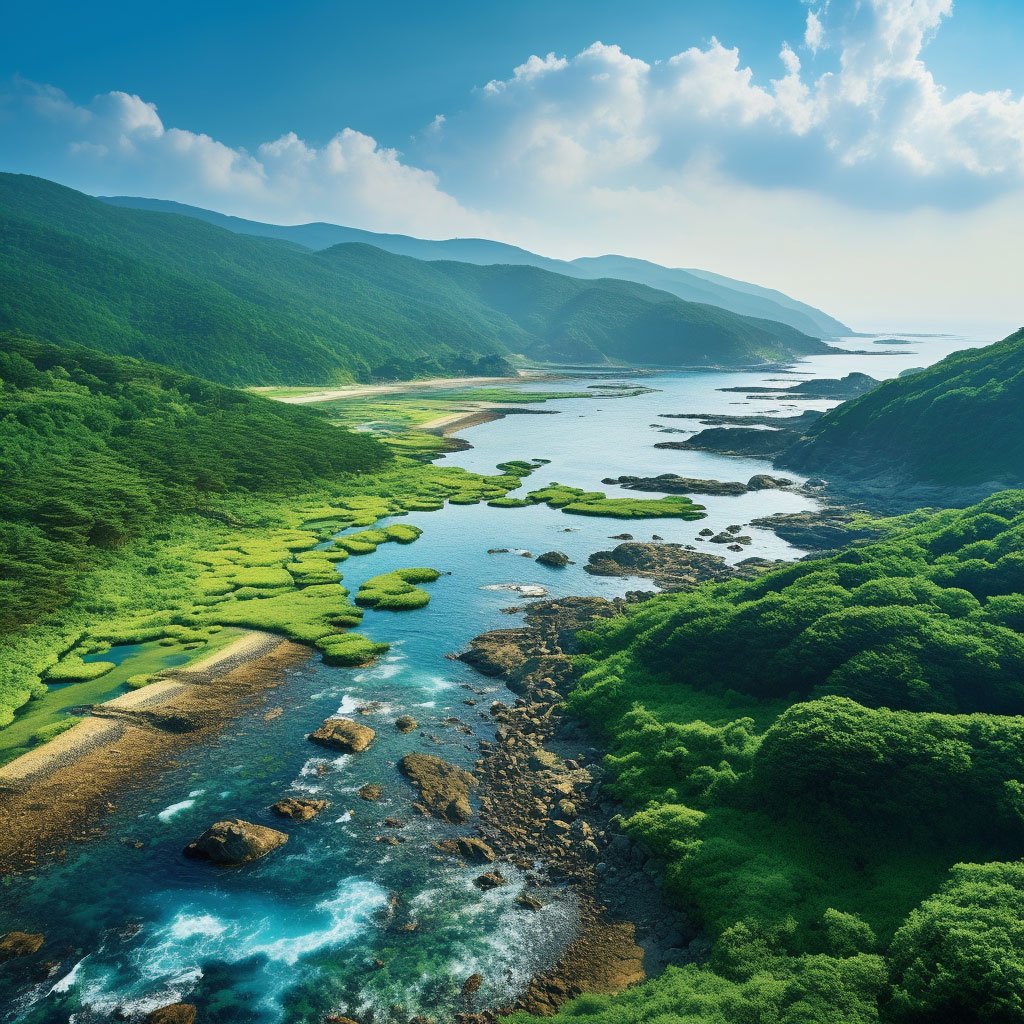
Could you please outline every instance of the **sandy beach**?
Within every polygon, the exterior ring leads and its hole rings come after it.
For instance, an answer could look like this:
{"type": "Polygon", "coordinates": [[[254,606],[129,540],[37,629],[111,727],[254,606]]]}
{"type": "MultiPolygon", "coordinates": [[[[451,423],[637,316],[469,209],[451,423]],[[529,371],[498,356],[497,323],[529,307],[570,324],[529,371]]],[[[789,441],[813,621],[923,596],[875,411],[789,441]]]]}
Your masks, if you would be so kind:
{"type": "Polygon", "coordinates": [[[238,713],[261,704],[264,694],[284,680],[285,670],[310,658],[311,650],[269,633],[250,631],[222,650],[196,662],[167,673],[150,685],[93,707],[90,714],[68,732],[0,768],[0,873],[28,869],[45,857],[61,856],[68,843],[87,841],[103,830],[103,819],[120,793],[143,785],[186,747],[211,739],[238,713]]]}

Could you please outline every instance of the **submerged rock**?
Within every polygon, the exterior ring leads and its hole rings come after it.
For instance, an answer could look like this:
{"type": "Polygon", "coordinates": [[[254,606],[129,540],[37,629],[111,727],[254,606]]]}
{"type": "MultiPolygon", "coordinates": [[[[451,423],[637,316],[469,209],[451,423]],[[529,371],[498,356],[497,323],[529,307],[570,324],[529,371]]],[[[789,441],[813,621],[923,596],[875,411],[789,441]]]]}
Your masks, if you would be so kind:
{"type": "Polygon", "coordinates": [[[174,1003],[153,1010],[144,1018],[144,1024],[195,1024],[197,1009],[195,1005],[184,1003],[174,1003]]]}
{"type": "Polygon", "coordinates": [[[394,723],[397,730],[402,733],[408,733],[418,729],[418,723],[416,719],[409,715],[401,715],[394,723]]]}
{"type": "Polygon", "coordinates": [[[399,768],[419,791],[422,803],[431,814],[451,822],[460,823],[471,817],[473,813],[469,800],[469,793],[476,785],[476,780],[470,773],[433,755],[414,753],[403,756],[399,768]]]}
{"type": "Polygon", "coordinates": [[[372,728],[345,718],[327,718],[322,726],[308,736],[309,741],[346,753],[358,753],[367,749],[376,735],[372,728]]]}
{"type": "Polygon", "coordinates": [[[238,819],[231,819],[215,823],[194,841],[186,846],[183,852],[187,856],[207,859],[220,866],[237,866],[263,857],[288,842],[288,835],[277,830],[238,819]]]}
{"type": "Polygon", "coordinates": [[[562,568],[572,563],[566,554],[554,550],[543,553],[536,558],[537,563],[551,567],[562,568]]]}
{"type": "Polygon", "coordinates": [[[28,933],[20,931],[12,931],[0,936],[0,961],[33,954],[42,946],[45,936],[41,933],[28,933]]]}
{"type": "Polygon", "coordinates": [[[288,797],[281,800],[272,805],[272,810],[280,816],[300,821],[308,821],[328,807],[328,801],[317,799],[288,797]]]}

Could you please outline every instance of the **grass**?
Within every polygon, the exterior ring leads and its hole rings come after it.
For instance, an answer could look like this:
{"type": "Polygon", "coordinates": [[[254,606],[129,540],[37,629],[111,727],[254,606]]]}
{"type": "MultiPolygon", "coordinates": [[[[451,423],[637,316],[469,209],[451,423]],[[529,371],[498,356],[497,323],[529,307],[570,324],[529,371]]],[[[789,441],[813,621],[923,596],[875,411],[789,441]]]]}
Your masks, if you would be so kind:
{"type": "Polygon", "coordinates": [[[439,571],[429,568],[407,568],[396,570],[370,578],[361,585],[355,599],[357,604],[380,610],[405,611],[424,607],[429,603],[430,595],[416,584],[436,581],[440,575],[439,571]]]}
{"type": "MultiPolygon", "coordinates": [[[[627,519],[674,518],[689,520],[697,520],[705,517],[704,507],[683,496],[667,496],[657,499],[609,498],[602,492],[590,492],[553,482],[545,488],[527,493],[525,501],[534,504],[544,503],[554,509],[559,509],[568,514],[627,519]]],[[[502,507],[522,507],[515,503],[520,499],[507,499],[492,503],[502,507]]]]}

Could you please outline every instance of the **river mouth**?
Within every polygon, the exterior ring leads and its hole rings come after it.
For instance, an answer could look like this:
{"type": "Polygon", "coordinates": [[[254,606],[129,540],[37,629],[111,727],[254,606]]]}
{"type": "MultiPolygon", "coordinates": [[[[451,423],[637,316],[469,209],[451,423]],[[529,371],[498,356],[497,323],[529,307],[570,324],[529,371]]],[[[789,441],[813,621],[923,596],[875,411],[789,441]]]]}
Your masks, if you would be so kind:
{"type": "MultiPolygon", "coordinates": [[[[350,590],[371,576],[409,565],[431,565],[447,574],[428,586],[432,603],[413,614],[368,611],[361,632],[392,644],[390,653],[368,669],[326,667],[316,656],[292,668],[264,704],[232,721],[215,740],[187,749],[163,772],[120,799],[99,835],[32,872],[6,880],[1,927],[44,932],[56,966],[46,977],[25,979],[11,964],[0,967],[5,1021],[90,1024],[184,1000],[202,1006],[203,1020],[223,1024],[317,1021],[332,1012],[377,1022],[404,1021],[419,1013],[442,1022],[467,1009],[462,985],[474,973],[483,977],[471,1008],[505,1005],[555,962],[575,932],[577,916],[572,893],[554,882],[540,912],[516,904],[526,879],[517,868],[507,868],[508,885],[483,893],[473,883],[480,871],[435,854],[436,841],[472,830],[416,814],[415,793],[395,767],[404,754],[418,750],[470,768],[495,728],[486,708],[515,698],[503,685],[445,657],[485,630],[517,625],[521,618],[503,610],[525,599],[503,585],[540,587],[553,598],[575,594],[611,597],[652,586],[646,581],[590,576],[582,570],[591,552],[614,545],[613,534],[697,544],[698,531],[742,524],[753,542],[740,553],[708,548],[730,559],[799,557],[802,553],[766,530],[745,527],[755,517],[814,508],[814,499],[792,491],[767,490],[736,496],[697,497],[709,515],[697,523],[670,519],[630,522],[570,516],[545,506],[516,509],[448,505],[443,511],[401,518],[425,531],[411,550],[391,543],[341,566],[350,590]],[[182,858],[181,849],[214,821],[234,817],[287,829],[288,846],[241,870],[220,869],[182,858]],[[332,755],[305,739],[324,718],[341,713],[377,729],[376,743],[361,755],[332,755]],[[330,806],[310,822],[282,824],[269,807],[284,795],[326,799],[330,806]],[[524,555],[560,550],[575,564],[552,569],[524,555]],[[363,801],[357,790],[370,781],[383,787],[380,802],[363,801]],[[407,713],[419,722],[411,734],[394,729],[394,720],[407,713]]],[[[529,490],[553,480],[622,497],[634,492],[600,483],[605,477],[666,473],[739,482],[771,469],[766,461],[653,449],[665,429],[690,428],[689,421],[659,419],[662,413],[793,413],[795,403],[716,391],[719,387],[760,386],[781,375],[772,372],[665,374],[642,379],[657,392],[613,401],[572,399],[549,403],[557,416],[514,416],[472,428],[472,449],[448,457],[455,464],[486,473],[508,459],[551,459],[526,484],[529,490]]],[[[820,356],[798,363],[793,380],[841,376],[855,369],[879,378],[934,361],[965,342],[917,338],[894,354],[820,356]]],[[[801,402],[799,408],[828,408],[833,402],[801,402]]],[[[871,348],[866,338],[845,347],[871,348]]]]}

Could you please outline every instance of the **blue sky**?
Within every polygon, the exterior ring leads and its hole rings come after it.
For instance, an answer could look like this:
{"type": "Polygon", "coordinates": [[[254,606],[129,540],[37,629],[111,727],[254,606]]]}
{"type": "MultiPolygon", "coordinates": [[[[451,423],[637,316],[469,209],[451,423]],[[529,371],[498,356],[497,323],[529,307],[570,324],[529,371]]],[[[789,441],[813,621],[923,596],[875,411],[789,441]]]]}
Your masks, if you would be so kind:
{"type": "Polygon", "coordinates": [[[1000,253],[1024,230],[1024,65],[1017,56],[1024,33],[1024,5],[1014,0],[720,0],[716,2],[580,0],[492,4],[454,3],[182,3],[152,11],[133,3],[43,4],[6,11],[0,46],[0,168],[41,174],[93,193],[153,194],[278,223],[320,219],[422,235],[487,234],[563,257],[616,250],[676,265],[697,266],[783,288],[864,326],[1018,325],[1017,282],[1000,253]]]}

